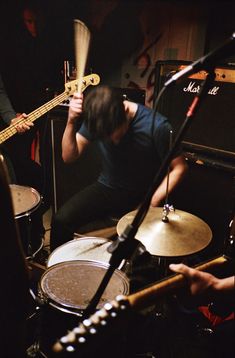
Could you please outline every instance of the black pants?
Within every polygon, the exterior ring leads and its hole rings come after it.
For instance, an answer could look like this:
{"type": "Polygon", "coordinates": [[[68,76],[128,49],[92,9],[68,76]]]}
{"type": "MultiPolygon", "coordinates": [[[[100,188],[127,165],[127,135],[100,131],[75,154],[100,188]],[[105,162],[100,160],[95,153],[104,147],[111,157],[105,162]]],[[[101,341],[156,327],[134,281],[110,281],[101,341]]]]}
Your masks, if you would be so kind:
{"type": "Polygon", "coordinates": [[[143,195],[137,194],[123,190],[110,188],[100,183],[95,182],[76,194],[56,212],[52,219],[51,228],[50,246],[52,250],[73,238],[74,232],[82,233],[87,231],[91,231],[100,228],[100,221],[103,227],[108,226],[107,217],[114,216],[118,216],[120,217],[130,211],[135,209],[142,199],[143,195]],[[90,222],[93,226],[90,225],[88,230],[84,230],[90,222]]]}

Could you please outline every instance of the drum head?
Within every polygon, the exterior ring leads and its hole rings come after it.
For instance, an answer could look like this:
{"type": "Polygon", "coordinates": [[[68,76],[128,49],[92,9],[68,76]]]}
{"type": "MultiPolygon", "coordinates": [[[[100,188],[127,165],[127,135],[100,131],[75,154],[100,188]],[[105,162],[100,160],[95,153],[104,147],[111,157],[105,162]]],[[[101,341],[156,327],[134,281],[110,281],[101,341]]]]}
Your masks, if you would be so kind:
{"type": "Polygon", "coordinates": [[[103,238],[93,237],[84,237],[72,240],[60,246],[53,251],[48,258],[47,267],[50,267],[58,263],[76,260],[86,260],[104,263],[108,263],[110,259],[111,255],[107,250],[111,243],[111,241],[107,239],[103,238]]]}
{"type": "Polygon", "coordinates": [[[25,186],[21,186],[13,184],[9,184],[13,203],[14,214],[16,219],[26,214],[26,213],[30,213],[36,209],[39,204],[41,199],[39,193],[34,189],[30,187],[25,186]]]}
{"type": "MultiPolygon", "coordinates": [[[[42,275],[40,283],[40,289],[49,301],[50,303],[59,305],[62,308],[69,308],[79,310],[83,310],[86,308],[96,292],[109,266],[108,264],[85,260],[81,261],[72,261],[58,264],[51,267],[42,275]]],[[[102,296],[97,308],[102,307],[104,303],[113,299],[119,294],[126,295],[129,293],[129,281],[123,272],[115,270],[102,296]]]]}

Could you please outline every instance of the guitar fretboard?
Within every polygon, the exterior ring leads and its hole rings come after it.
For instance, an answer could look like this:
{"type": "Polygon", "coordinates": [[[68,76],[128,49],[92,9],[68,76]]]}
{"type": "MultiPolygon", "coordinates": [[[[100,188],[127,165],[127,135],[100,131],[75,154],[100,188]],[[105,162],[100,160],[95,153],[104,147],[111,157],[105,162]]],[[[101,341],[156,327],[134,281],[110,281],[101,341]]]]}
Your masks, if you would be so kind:
{"type": "MultiPolygon", "coordinates": [[[[75,92],[78,88],[78,80],[74,80],[65,84],[65,91],[59,95],[55,97],[43,105],[33,111],[29,114],[28,114],[27,118],[23,118],[19,119],[16,123],[12,124],[0,132],[0,144],[1,144],[11,137],[17,133],[17,126],[24,123],[29,122],[34,122],[38,118],[42,116],[56,106],[62,102],[75,92]]],[[[91,74],[83,78],[82,85],[82,92],[90,85],[96,86],[100,81],[100,77],[96,74],[91,74]]]]}
{"type": "Polygon", "coordinates": [[[17,133],[17,128],[16,130],[17,125],[27,122],[33,122],[40,117],[52,109],[68,97],[69,93],[65,91],[45,104],[33,111],[25,118],[20,119],[17,123],[13,124],[1,131],[0,136],[0,144],[1,144],[11,137],[17,133]]]}

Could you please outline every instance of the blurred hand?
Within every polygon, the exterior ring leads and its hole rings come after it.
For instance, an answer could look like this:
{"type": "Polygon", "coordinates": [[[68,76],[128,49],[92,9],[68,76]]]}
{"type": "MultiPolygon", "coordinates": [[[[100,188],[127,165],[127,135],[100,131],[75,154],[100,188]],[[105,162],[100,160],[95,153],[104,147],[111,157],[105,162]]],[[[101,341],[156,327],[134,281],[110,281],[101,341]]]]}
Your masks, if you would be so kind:
{"type": "Polygon", "coordinates": [[[24,114],[17,114],[17,117],[12,119],[11,122],[11,124],[14,124],[16,129],[18,133],[23,133],[30,129],[30,128],[34,126],[34,123],[30,121],[27,121],[27,114],[23,113],[24,114]]]}
{"type": "Polygon", "coordinates": [[[177,272],[175,273],[183,274],[187,280],[189,284],[191,293],[193,295],[210,294],[212,290],[213,292],[214,287],[217,283],[218,279],[214,276],[206,272],[202,272],[196,269],[191,268],[186,265],[182,264],[170,264],[169,267],[172,271],[177,272]]]}
{"type": "Polygon", "coordinates": [[[69,111],[69,115],[68,117],[69,121],[73,121],[79,118],[83,110],[83,94],[75,93],[74,93],[73,97],[70,102],[69,111]]]}

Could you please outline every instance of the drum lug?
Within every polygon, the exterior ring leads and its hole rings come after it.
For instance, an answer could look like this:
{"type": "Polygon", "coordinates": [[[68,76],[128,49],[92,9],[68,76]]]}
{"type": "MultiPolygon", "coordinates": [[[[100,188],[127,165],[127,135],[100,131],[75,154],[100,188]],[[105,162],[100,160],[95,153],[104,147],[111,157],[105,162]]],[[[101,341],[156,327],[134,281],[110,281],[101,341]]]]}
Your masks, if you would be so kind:
{"type": "Polygon", "coordinates": [[[49,301],[47,297],[45,297],[41,291],[39,291],[36,298],[36,301],[40,308],[41,307],[48,305],[49,301]]]}

